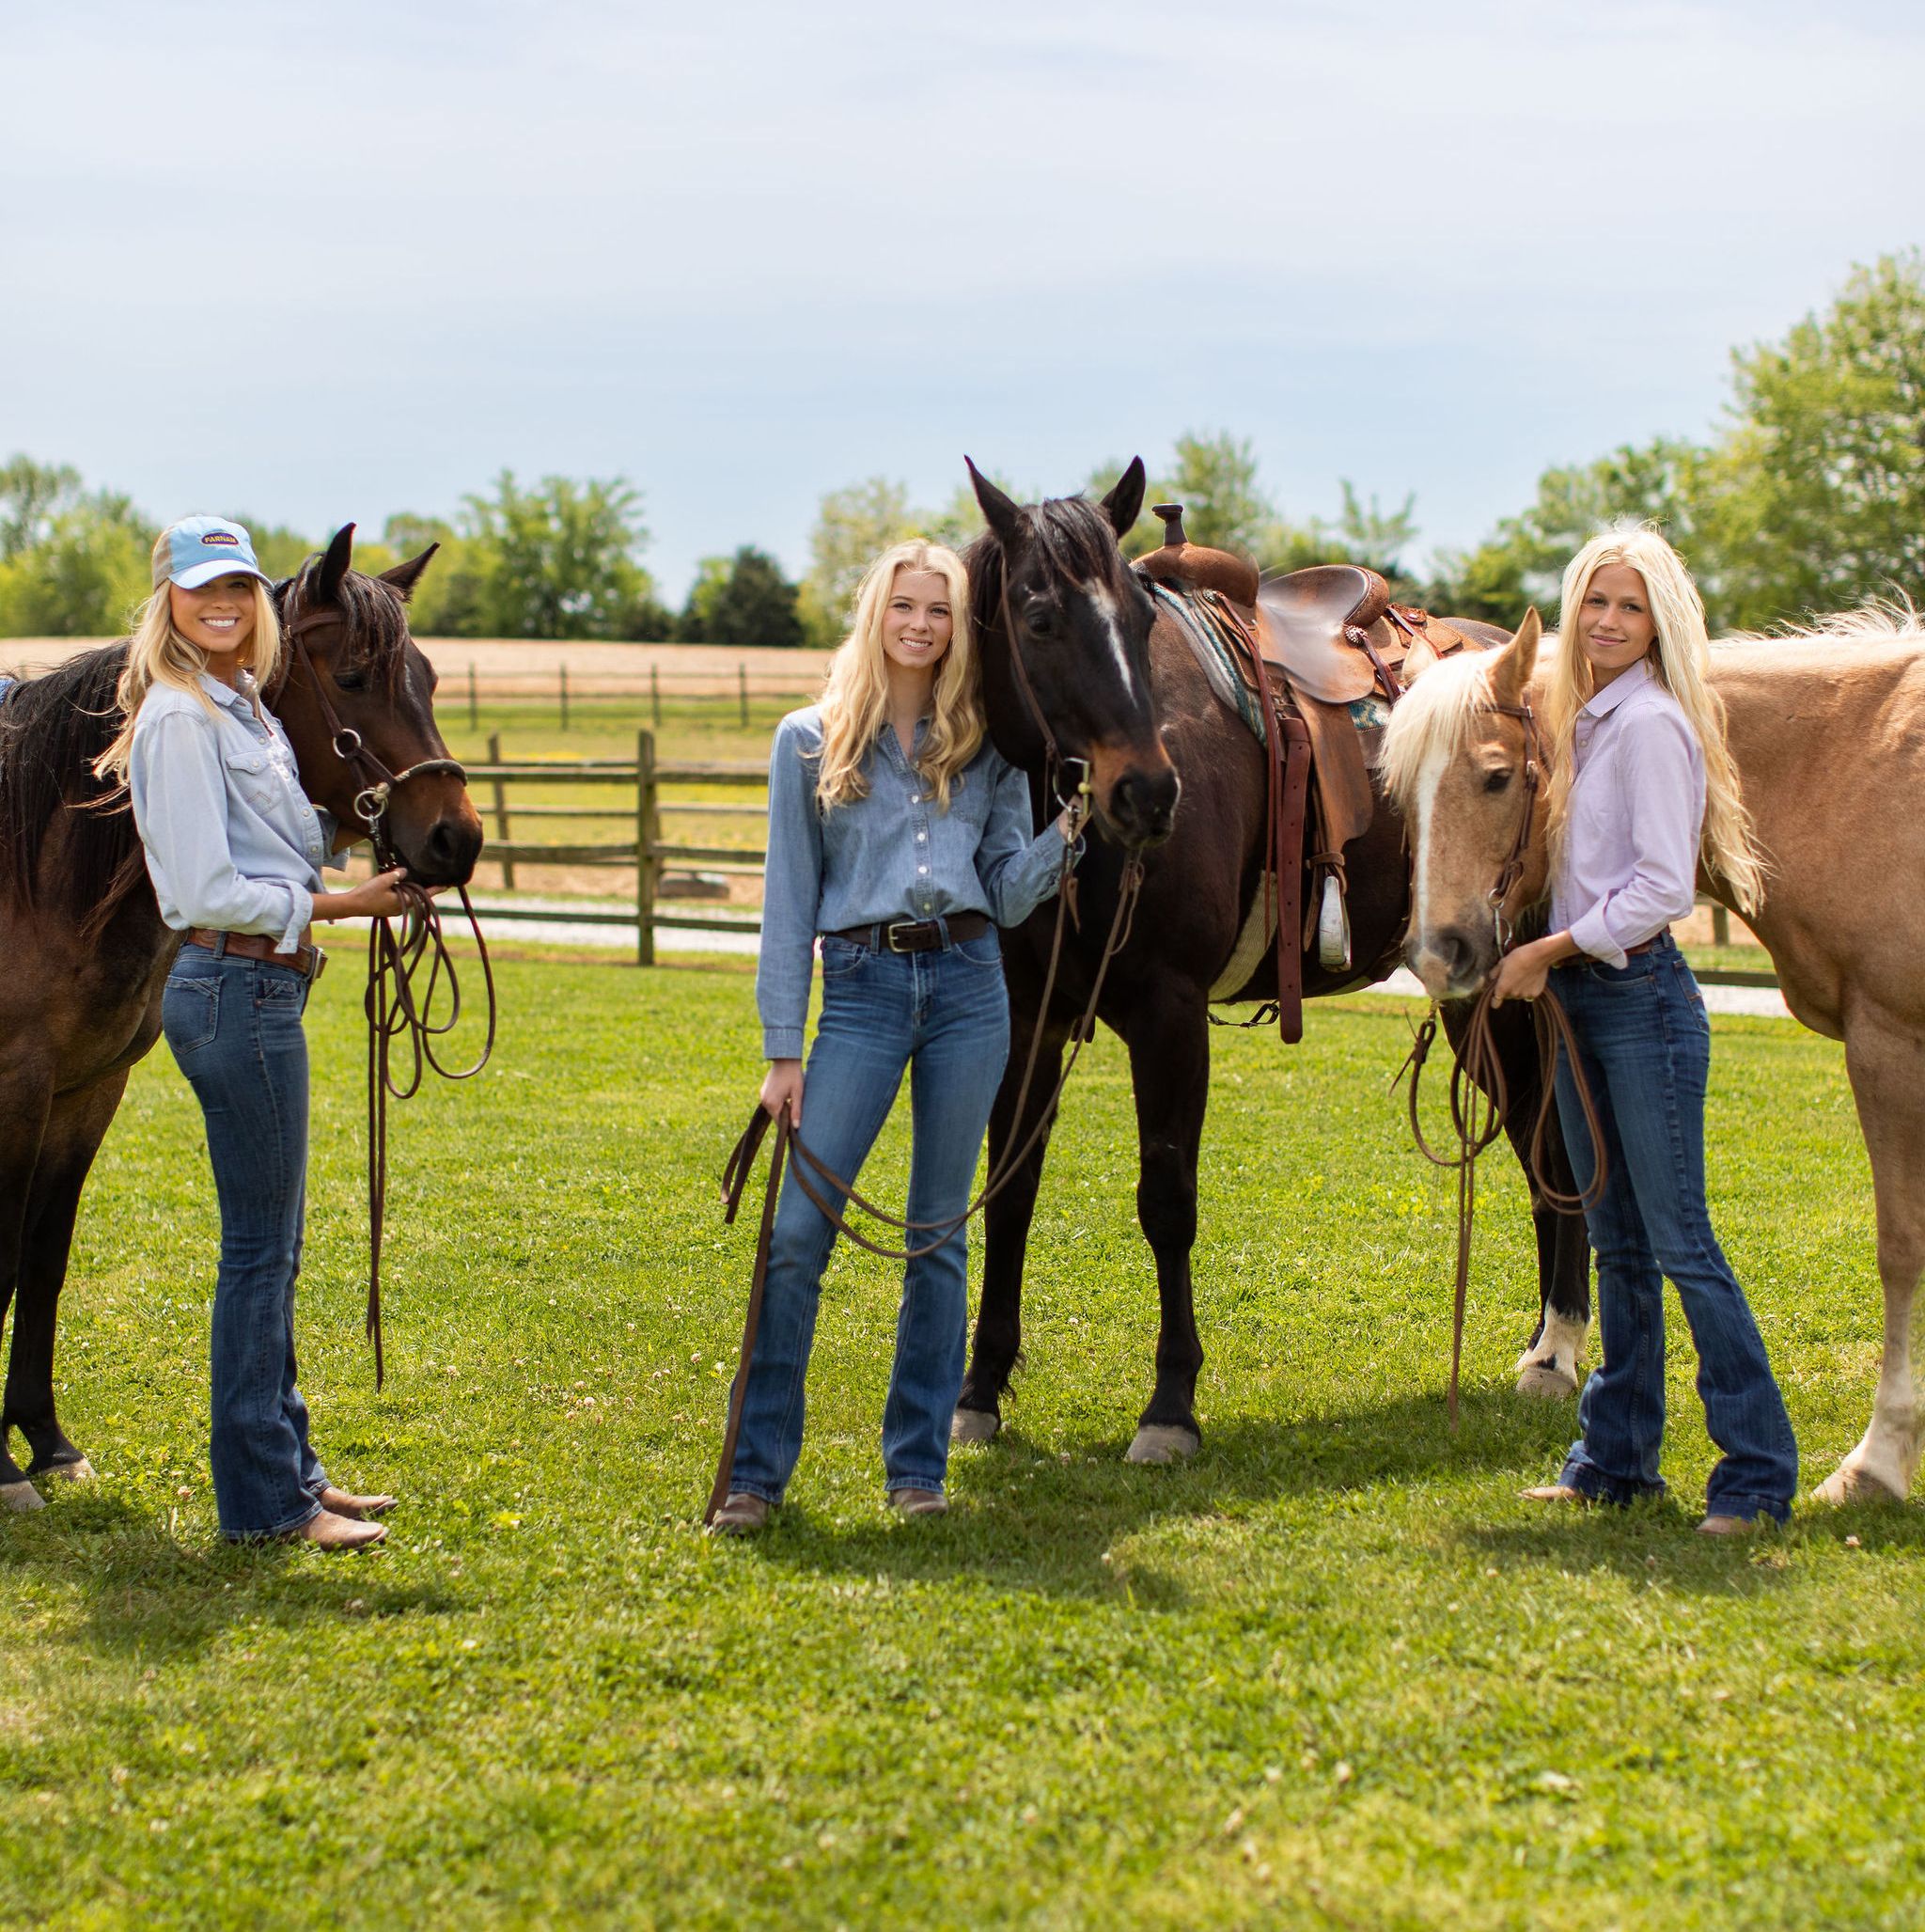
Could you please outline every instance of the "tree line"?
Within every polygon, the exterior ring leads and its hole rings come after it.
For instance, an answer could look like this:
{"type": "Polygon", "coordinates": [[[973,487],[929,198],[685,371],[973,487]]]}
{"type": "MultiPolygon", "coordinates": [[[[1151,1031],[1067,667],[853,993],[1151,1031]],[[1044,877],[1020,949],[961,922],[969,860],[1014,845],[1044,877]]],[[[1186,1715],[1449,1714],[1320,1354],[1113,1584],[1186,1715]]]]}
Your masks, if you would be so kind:
{"type": "MultiPolygon", "coordinates": [[[[1706,441],[1664,437],[1542,473],[1533,500],[1474,547],[1414,561],[1418,530],[1414,495],[1389,510],[1342,481],[1337,516],[1291,518],[1264,490],[1253,444],[1228,432],[1184,433],[1154,476],[1146,502],[1181,501],[1192,541],[1246,553],[1270,570],[1349,560],[1380,570],[1401,597],[1439,611],[1511,624],[1529,602],[1554,610],[1562,563],[1602,524],[1654,522],[1686,556],[1704,589],[1714,629],[1767,626],[1882,597],[1925,595],[1925,259],[1914,250],[1856,269],[1826,310],[1806,317],[1780,340],[1734,351],[1729,400],[1706,441]]],[[[550,476],[528,487],[505,469],[488,492],[467,495],[453,520],[399,513],[357,548],[357,562],[373,571],[439,542],[444,553],[415,596],[413,625],[423,636],[673,640],[737,645],[832,645],[841,638],[861,569],[884,546],[918,532],[960,547],[982,527],[966,483],[941,505],[916,506],[902,483],[878,476],[828,492],[820,501],[806,573],[790,581],[775,557],[751,543],[702,561],[680,611],[668,607],[642,561],[649,541],[641,495],[626,478],[584,480],[550,476]]],[[[149,587],[149,552],[157,527],[121,493],[87,489],[72,468],[17,456],[0,467],[0,636],[104,636],[121,629],[149,587]]],[[[289,575],[319,543],[305,534],[243,514],[269,574],[289,575]]],[[[1132,556],[1161,542],[1161,527],[1148,512],[1124,541],[1132,556]]],[[[1099,464],[1085,487],[1105,491],[1124,463],[1099,464]]],[[[1041,494],[995,479],[1025,501],[1041,494]]]]}

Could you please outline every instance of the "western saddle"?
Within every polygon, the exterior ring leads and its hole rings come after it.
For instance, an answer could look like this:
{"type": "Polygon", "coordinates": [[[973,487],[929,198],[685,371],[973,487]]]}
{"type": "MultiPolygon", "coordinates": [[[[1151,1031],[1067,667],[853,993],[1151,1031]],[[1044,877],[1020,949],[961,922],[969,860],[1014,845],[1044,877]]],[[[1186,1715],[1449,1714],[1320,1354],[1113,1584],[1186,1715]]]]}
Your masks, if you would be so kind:
{"type": "Polygon", "coordinates": [[[1457,627],[1411,605],[1393,604],[1385,579],[1371,570],[1350,564],[1322,565],[1265,578],[1245,559],[1186,541],[1179,504],[1154,506],[1166,526],[1165,543],[1137,560],[1135,568],[1183,605],[1187,630],[1209,636],[1253,697],[1269,765],[1264,881],[1244,933],[1247,941],[1275,916],[1279,1032],[1288,1044],[1302,1036],[1302,954],[1315,943],[1321,964],[1336,971],[1352,966],[1344,849],[1372,824],[1376,799],[1371,778],[1389,711],[1410,682],[1439,658],[1498,642],[1505,634],[1484,625],[1457,627]],[[1304,872],[1310,873],[1310,905],[1303,907],[1304,872]]]}

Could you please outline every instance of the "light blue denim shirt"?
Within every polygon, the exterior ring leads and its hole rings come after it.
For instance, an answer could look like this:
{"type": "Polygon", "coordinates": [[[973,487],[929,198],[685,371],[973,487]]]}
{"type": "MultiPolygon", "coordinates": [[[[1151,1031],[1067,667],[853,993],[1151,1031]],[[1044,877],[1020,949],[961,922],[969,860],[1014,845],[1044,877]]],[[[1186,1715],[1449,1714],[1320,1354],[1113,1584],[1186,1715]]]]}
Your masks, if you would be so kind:
{"type": "MultiPolygon", "coordinates": [[[[824,813],[814,795],[823,740],[821,709],[813,705],[784,717],[775,733],[770,766],[768,851],[757,993],[767,1059],[801,1059],[816,935],[873,923],[978,912],[1007,927],[1018,923],[1056,888],[1064,847],[1054,822],[1034,838],[1028,780],[986,742],[952,782],[946,811],[886,725],[878,734],[865,765],[868,795],[824,813]]],[[[918,722],[914,742],[919,748],[927,725],[918,722]]]]}
{"type": "Polygon", "coordinates": [[[309,802],[301,785],[291,746],[278,720],[244,694],[202,672],[198,682],[215,707],[211,715],[193,694],[161,683],[149,688],[136,715],[129,768],[133,810],[164,921],[172,929],[201,928],[274,936],[280,950],[293,950],[309,922],[322,866],[332,862],[336,825],[332,815],[309,802]]]}

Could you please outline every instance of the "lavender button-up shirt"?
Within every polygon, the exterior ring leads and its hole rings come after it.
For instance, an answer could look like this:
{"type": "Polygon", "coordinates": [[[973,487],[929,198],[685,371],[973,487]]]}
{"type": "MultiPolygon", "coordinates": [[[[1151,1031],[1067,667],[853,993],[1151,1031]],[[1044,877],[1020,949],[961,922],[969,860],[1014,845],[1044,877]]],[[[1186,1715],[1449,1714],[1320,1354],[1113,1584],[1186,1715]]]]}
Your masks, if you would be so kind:
{"type": "Polygon", "coordinates": [[[1582,951],[1614,966],[1625,966],[1627,951],[1692,911],[1706,797],[1705,762],[1696,733],[1678,702],[1642,661],[1617,677],[1583,707],[1574,725],[1574,770],[1560,862],[1553,886],[1552,931],[1567,931],[1582,951]]]}

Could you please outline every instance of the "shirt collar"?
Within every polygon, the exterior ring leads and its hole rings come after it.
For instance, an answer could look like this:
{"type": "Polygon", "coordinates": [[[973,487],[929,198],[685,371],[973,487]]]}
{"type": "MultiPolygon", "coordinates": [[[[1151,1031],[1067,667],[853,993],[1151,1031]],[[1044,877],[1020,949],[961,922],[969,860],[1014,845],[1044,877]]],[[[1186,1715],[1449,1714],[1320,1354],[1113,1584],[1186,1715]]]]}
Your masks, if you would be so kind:
{"type": "Polygon", "coordinates": [[[243,715],[254,716],[256,707],[250,695],[217,679],[203,668],[196,674],[202,690],[217,703],[243,715]]]}
{"type": "Polygon", "coordinates": [[[1595,719],[1609,714],[1635,691],[1643,688],[1652,681],[1653,674],[1648,658],[1641,660],[1591,697],[1582,708],[1583,714],[1595,719]]]}

